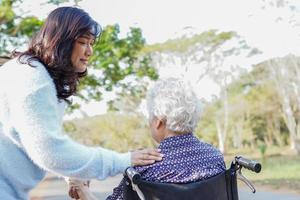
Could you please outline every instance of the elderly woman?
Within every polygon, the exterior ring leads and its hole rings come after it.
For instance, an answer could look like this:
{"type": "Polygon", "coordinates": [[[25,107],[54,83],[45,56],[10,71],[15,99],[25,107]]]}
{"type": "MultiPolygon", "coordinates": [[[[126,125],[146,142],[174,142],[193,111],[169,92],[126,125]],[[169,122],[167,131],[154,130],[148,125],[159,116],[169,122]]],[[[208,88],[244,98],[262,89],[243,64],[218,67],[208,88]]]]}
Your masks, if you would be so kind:
{"type": "MultiPolygon", "coordinates": [[[[136,171],[140,173],[143,179],[154,182],[173,183],[187,183],[207,179],[220,173],[225,171],[225,165],[223,155],[215,148],[211,145],[204,142],[195,137],[193,133],[199,119],[200,112],[199,103],[197,98],[191,87],[181,80],[173,78],[168,78],[157,81],[149,91],[147,97],[147,109],[149,117],[149,123],[152,136],[155,141],[159,143],[159,148],[164,155],[164,160],[147,166],[135,167],[136,171]]],[[[114,189],[113,194],[108,197],[107,200],[123,199],[124,193],[125,179],[123,179],[118,187],[114,189]]],[[[94,199],[86,187],[79,187],[79,196],[83,199],[94,199]]]]}

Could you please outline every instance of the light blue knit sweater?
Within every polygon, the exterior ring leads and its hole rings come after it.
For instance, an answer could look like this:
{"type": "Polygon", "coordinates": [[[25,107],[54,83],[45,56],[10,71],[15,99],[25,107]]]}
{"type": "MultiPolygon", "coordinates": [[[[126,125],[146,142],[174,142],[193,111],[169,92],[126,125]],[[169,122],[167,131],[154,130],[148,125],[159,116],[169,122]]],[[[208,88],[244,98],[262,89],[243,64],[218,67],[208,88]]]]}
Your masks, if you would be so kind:
{"type": "Polygon", "coordinates": [[[108,176],[112,176],[124,171],[130,164],[130,153],[121,154],[116,152],[98,147],[93,148],[84,146],[73,141],[66,136],[62,134],[62,118],[64,110],[64,106],[58,102],[54,83],[43,65],[37,61],[33,62],[36,67],[20,64],[15,58],[7,63],[0,67],[0,198],[4,200],[23,200],[28,199],[28,192],[40,182],[45,177],[45,171],[49,171],[58,175],[86,179],[103,179],[108,176]]]}

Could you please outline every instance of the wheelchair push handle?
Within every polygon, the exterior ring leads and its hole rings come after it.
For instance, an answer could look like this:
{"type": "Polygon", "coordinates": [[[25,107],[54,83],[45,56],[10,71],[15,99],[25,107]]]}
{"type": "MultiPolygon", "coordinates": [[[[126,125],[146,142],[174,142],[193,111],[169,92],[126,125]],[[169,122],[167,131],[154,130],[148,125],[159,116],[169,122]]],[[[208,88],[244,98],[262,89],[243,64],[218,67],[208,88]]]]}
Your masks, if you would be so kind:
{"type": "Polygon", "coordinates": [[[253,160],[250,160],[245,158],[241,156],[237,156],[236,158],[235,156],[235,162],[244,167],[247,169],[248,169],[257,173],[259,173],[261,170],[261,164],[253,160]]]}
{"type": "Polygon", "coordinates": [[[141,175],[132,167],[128,167],[125,172],[127,176],[130,180],[132,182],[135,184],[138,184],[138,182],[141,178],[141,175]]]}

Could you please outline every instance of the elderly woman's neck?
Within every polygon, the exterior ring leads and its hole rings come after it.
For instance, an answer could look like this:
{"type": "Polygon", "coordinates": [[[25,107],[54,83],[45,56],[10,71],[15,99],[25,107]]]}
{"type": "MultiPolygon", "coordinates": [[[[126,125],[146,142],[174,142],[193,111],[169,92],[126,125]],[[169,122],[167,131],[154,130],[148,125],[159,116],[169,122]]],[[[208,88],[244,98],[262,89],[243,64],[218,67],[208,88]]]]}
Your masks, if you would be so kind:
{"type": "Polygon", "coordinates": [[[164,137],[165,135],[164,139],[171,137],[180,135],[185,134],[187,133],[180,132],[176,132],[169,130],[166,129],[164,132],[164,137]]]}

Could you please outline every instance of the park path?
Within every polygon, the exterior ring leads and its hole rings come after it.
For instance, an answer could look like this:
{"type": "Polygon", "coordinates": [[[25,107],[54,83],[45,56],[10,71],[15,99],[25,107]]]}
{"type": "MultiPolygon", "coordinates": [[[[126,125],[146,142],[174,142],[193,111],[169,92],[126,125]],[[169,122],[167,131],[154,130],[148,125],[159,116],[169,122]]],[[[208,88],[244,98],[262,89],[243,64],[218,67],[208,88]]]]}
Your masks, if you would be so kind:
{"type": "MultiPolygon", "coordinates": [[[[38,187],[31,192],[31,200],[68,200],[72,199],[67,196],[67,186],[64,180],[51,175],[49,175],[45,180],[38,185],[38,187]]],[[[274,191],[258,188],[257,189],[257,193],[252,194],[248,188],[243,187],[239,191],[240,200],[300,200],[300,194],[293,193],[293,194],[283,191],[274,191]]],[[[109,178],[103,181],[93,181],[90,187],[92,191],[100,200],[104,200],[112,191],[113,187],[117,186],[122,176],[120,175],[113,177],[109,178]]]]}

